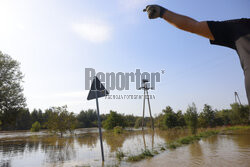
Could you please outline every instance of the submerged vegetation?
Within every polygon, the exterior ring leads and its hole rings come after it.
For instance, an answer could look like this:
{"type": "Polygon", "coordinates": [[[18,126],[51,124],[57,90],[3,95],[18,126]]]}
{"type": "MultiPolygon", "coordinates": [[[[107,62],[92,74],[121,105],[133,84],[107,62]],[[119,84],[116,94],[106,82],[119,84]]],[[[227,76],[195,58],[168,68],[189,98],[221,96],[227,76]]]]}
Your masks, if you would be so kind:
{"type": "Polygon", "coordinates": [[[184,145],[190,144],[205,138],[222,133],[226,131],[233,130],[243,130],[250,129],[250,126],[231,126],[233,127],[226,128],[222,128],[213,130],[209,130],[202,132],[199,133],[195,135],[193,135],[182,137],[162,145],[158,148],[160,150],[153,150],[151,151],[147,149],[141,151],[143,152],[136,155],[126,155],[123,152],[122,157],[126,157],[127,156],[127,158],[126,160],[130,162],[134,162],[138,161],[155,156],[155,155],[159,154],[159,151],[164,151],[168,149],[175,149],[184,145]]]}
{"type": "Polygon", "coordinates": [[[130,161],[139,161],[146,158],[155,156],[153,154],[152,152],[151,154],[151,151],[147,149],[145,150],[141,153],[137,155],[133,155],[129,156],[127,160],[130,161]]]}

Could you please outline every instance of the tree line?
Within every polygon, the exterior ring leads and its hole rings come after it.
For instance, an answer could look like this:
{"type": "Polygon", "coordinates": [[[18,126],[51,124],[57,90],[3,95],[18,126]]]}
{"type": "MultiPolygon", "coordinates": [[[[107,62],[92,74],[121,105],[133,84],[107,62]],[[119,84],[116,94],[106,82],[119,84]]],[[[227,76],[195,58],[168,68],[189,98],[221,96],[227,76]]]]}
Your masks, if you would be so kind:
{"type": "Polygon", "coordinates": [[[218,110],[214,109],[209,105],[205,104],[202,111],[198,113],[197,109],[194,103],[192,105],[188,106],[188,107],[185,113],[183,114],[181,110],[174,112],[173,109],[169,106],[162,110],[162,113],[155,117],[156,126],[162,129],[170,128],[183,127],[189,127],[192,132],[192,133],[196,133],[197,128],[210,128],[218,126],[246,124],[249,124],[249,106],[247,105],[241,105],[237,103],[231,104],[231,109],[226,109],[218,110]]]}

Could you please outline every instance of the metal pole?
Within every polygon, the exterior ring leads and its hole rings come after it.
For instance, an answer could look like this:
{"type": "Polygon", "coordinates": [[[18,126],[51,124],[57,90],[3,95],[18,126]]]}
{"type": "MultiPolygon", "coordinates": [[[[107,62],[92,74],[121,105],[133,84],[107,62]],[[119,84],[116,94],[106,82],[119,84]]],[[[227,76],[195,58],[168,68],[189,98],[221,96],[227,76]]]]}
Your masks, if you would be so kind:
{"type": "Polygon", "coordinates": [[[142,131],[144,128],[144,121],[145,107],[145,88],[144,90],[144,94],[143,107],[143,112],[142,125],[142,131]]]}
{"type": "Polygon", "coordinates": [[[152,131],[152,151],[154,147],[154,131],[152,131]]]}
{"type": "Polygon", "coordinates": [[[240,106],[241,104],[241,103],[240,99],[238,95],[238,94],[237,92],[237,96],[240,106]]]}
{"type": "Polygon", "coordinates": [[[151,124],[153,131],[154,129],[154,123],[153,118],[151,112],[151,108],[149,99],[148,90],[146,90],[148,102],[149,110],[150,115],[151,119],[151,124]]]}
{"type": "Polygon", "coordinates": [[[146,147],[145,134],[143,130],[142,132],[143,136],[144,148],[146,151],[147,145],[146,147]]]}
{"type": "Polygon", "coordinates": [[[237,97],[236,99],[237,92],[234,92],[235,98],[235,103],[237,103],[237,97]]]}
{"type": "Polygon", "coordinates": [[[99,112],[99,105],[98,101],[97,90],[95,90],[96,98],[97,113],[98,121],[99,132],[100,142],[101,147],[102,159],[103,163],[104,161],[104,157],[103,146],[102,135],[101,126],[101,122],[99,112]]]}

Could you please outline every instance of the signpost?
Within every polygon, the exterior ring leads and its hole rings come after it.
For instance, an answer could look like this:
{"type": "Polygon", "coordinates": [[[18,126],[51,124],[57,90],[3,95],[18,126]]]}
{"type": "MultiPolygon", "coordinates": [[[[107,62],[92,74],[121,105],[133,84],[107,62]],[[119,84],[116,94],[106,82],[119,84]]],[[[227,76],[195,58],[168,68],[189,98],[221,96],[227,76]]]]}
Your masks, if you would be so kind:
{"type": "Polygon", "coordinates": [[[97,112],[98,122],[99,132],[100,142],[101,148],[102,160],[104,163],[104,158],[103,145],[102,138],[101,121],[99,111],[99,107],[98,98],[103,97],[108,95],[109,93],[105,88],[98,78],[95,76],[93,79],[91,87],[91,91],[90,89],[87,99],[88,100],[96,99],[97,112]]]}

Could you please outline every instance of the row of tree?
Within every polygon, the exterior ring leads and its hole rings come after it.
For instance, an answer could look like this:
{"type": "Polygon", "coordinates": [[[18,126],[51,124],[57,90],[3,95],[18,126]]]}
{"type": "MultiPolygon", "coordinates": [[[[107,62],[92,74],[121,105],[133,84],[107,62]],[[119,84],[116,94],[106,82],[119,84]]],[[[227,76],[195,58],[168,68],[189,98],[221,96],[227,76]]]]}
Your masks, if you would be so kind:
{"type": "Polygon", "coordinates": [[[167,128],[184,127],[188,126],[192,131],[192,133],[196,133],[196,129],[199,127],[204,128],[219,126],[227,125],[231,125],[248,124],[249,122],[249,106],[247,105],[240,105],[237,103],[231,104],[231,109],[215,110],[209,105],[205,104],[203,109],[202,112],[198,113],[195,104],[193,103],[192,105],[188,107],[185,113],[183,114],[181,110],[174,112],[172,108],[168,106],[163,110],[161,114],[158,115],[155,119],[157,126],[164,129],[167,128]]]}

